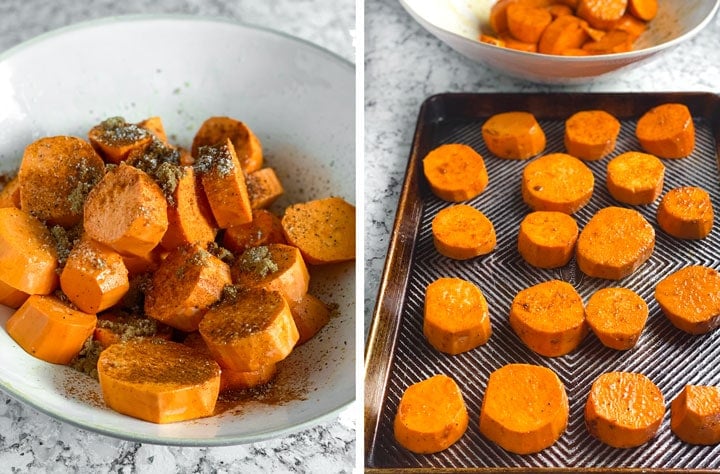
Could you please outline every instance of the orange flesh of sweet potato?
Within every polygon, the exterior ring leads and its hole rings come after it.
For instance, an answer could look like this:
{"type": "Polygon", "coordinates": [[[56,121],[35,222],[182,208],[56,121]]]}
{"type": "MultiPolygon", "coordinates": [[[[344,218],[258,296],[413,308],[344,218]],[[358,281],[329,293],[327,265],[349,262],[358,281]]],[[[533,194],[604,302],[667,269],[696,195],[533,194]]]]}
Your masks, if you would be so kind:
{"type": "Polygon", "coordinates": [[[657,211],[657,222],[664,231],[675,237],[683,239],[701,239],[707,237],[711,232],[714,221],[714,211],[709,193],[702,188],[691,186],[686,186],[669,190],[661,201],[657,211]]]}
{"type": "Polygon", "coordinates": [[[16,176],[8,182],[0,190],[0,208],[9,207],[21,208],[20,187],[20,179],[16,176]]]}
{"type": "Polygon", "coordinates": [[[286,242],[280,218],[270,211],[263,209],[257,209],[253,211],[253,220],[249,223],[231,227],[225,230],[223,237],[223,246],[233,252],[240,254],[249,248],[254,247],[262,246],[275,243],[285,244],[286,242]]]}
{"type": "Polygon", "coordinates": [[[95,314],[118,303],[129,289],[128,272],[120,255],[111,249],[87,238],[83,238],[71,251],[60,276],[60,286],[72,303],[85,313],[95,314]]]}
{"type": "Polygon", "coordinates": [[[588,332],[582,299],[570,283],[557,280],[551,280],[529,287],[517,293],[510,308],[509,321],[511,327],[526,346],[535,352],[547,357],[555,357],[565,355],[578,347],[588,332]]]}
{"type": "Polygon", "coordinates": [[[28,353],[44,361],[59,364],[67,364],[78,354],[86,340],[92,335],[96,324],[96,316],[72,309],[53,296],[31,295],[8,320],[6,324],[6,329],[9,335],[28,353]]]}
{"type": "Polygon", "coordinates": [[[463,436],[468,426],[469,420],[466,406],[460,389],[453,379],[444,375],[436,375],[410,386],[403,392],[394,421],[393,429],[396,441],[405,448],[415,453],[426,454],[438,452],[448,448],[463,436]]]}
{"type": "Polygon", "coordinates": [[[563,383],[551,369],[529,364],[509,364],[490,374],[481,407],[479,426],[481,434],[508,451],[519,454],[528,454],[538,452],[554,444],[564,432],[568,422],[569,412],[569,404],[563,383]]]}
{"type": "Polygon", "coordinates": [[[611,372],[600,375],[593,383],[585,407],[585,420],[589,433],[604,443],[617,448],[628,448],[642,445],[654,437],[661,424],[665,411],[664,399],[662,393],[652,381],[642,374],[626,372],[611,372]]]}
{"type": "Polygon", "coordinates": [[[281,221],[286,240],[291,245],[295,246],[299,249],[307,263],[316,265],[321,264],[336,263],[355,259],[355,235],[356,230],[355,207],[339,197],[331,197],[292,205],[286,209],[281,221]]]}
{"type": "Polygon", "coordinates": [[[5,283],[0,278],[0,304],[13,308],[17,308],[25,302],[30,295],[14,288],[10,286],[5,283]]]}
{"type": "Polygon", "coordinates": [[[105,161],[109,163],[118,164],[127,159],[128,155],[134,150],[142,149],[152,141],[154,135],[151,131],[136,124],[127,123],[122,117],[111,117],[94,126],[88,133],[89,142],[92,146],[105,161]]]}
{"type": "Polygon", "coordinates": [[[195,174],[193,167],[183,167],[183,175],[178,181],[173,194],[173,203],[167,206],[168,227],[161,241],[161,245],[166,249],[171,249],[184,244],[204,244],[214,241],[217,231],[214,224],[214,219],[205,195],[195,174]]]}
{"type": "Polygon", "coordinates": [[[152,133],[159,140],[166,145],[169,145],[169,143],[161,117],[155,116],[143,120],[136,125],[139,127],[145,129],[152,133]]]}
{"type": "Polygon", "coordinates": [[[595,41],[591,41],[587,42],[583,45],[583,49],[593,54],[609,54],[626,52],[631,51],[634,39],[630,32],[622,30],[610,30],[604,34],[601,38],[595,41]]]}
{"type": "Polygon", "coordinates": [[[220,366],[211,358],[180,343],[153,339],[138,339],[112,345],[101,353],[98,363],[98,374],[103,397],[108,406],[118,412],[155,423],[169,423],[209,416],[213,414],[219,392],[220,380],[220,366]]]}
{"type": "Polygon", "coordinates": [[[628,11],[634,16],[640,20],[645,21],[650,21],[656,16],[658,9],[658,0],[628,0],[628,11]]]}
{"type": "Polygon", "coordinates": [[[585,308],[586,320],[591,329],[605,346],[619,350],[628,350],[635,346],[645,326],[649,312],[646,302],[636,293],[628,288],[604,288],[595,292],[588,301],[585,308]]]}
{"type": "Polygon", "coordinates": [[[565,121],[565,128],[564,143],[568,154],[584,160],[598,160],[614,151],[617,137],[620,131],[621,124],[613,115],[601,110],[586,110],[575,113],[565,121]]]}
{"type": "Polygon", "coordinates": [[[636,135],[642,148],[647,152],[662,158],[674,159],[686,157],[692,153],[695,143],[695,130],[693,120],[689,110],[684,104],[674,103],[666,103],[653,108],[641,116],[636,125],[636,135]]]}
{"type": "Polygon", "coordinates": [[[297,345],[305,343],[317,334],[330,320],[330,309],[319,299],[309,293],[307,293],[298,300],[293,301],[289,301],[290,309],[299,334],[297,345]]]}
{"type": "Polygon", "coordinates": [[[14,208],[0,208],[0,279],[7,285],[16,290],[29,294],[50,294],[57,286],[58,280],[56,269],[58,264],[55,243],[49,231],[40,221],[24,211],[14,208]]]}
{"type": "Polygon", "coordinates": [[[645,262],[653,253],[655,242],[655,234],[654,229],[639,212],[631,209],[616,207],[608,207],[598,211],[590,220],[582,230],[578,239],[576,256],[579,269],[588,276],[613,280],[619,280],[631,274],[645,262]]]}
{"type": "Polygon", "coordinates": [[[658,302],[663,312],[673,325],[690,334],[703,334],[720,327],[720,275],[716,270],[702,266],[695,265],[678,270],[660,281],[655,288],[655,298],[658,302]]]}
{"type": "Polygon", "coordinates": [[[158,322],[156,320],[142,316],[137,316],[116,311],[111,310],[97,315],[97,323],[93,333],[93,338],[104,349],[113,344],[127,341],[136,338],[155,338],[167,340],[171,339],[173,335],[173,331],[171,327],[158,322]]]}
{"type": "Polygon", "coordinates": [[[545,149],[546,139],[544,132],[532,114],[527,112],[513,111],[493,115],[483,124],[481,130],[484,141],[489,150],[495,155],[501,158],[512,159],[527,159],[540,153],[545,149]]]}
{"type": "Polygon", "coordinates": [[[245,175],[241,168],[233,146],[229,139],[217,145],[201,147],[198,152],[194,166],[195,170],[200,176],[204,191],[216,222],[222,228],[249,223],[252,219],[252,212],[245,175]]]}
{"type": "Polygon", "coordinates": [[[196,331],[200,322],[209,306],[219,299],[225,286],[231,284],[231,277],[228,265],[199,246],[190,244],[175,248],[162,262],[159,269],[153,274],[151,289],[146,293],[144,307],[147,315],[164,323],[186,332],[196,331]]]}
{"type": "Polygon", "coordinates": [[[528,6],[521,3],[514,3],[509,5],[506,12],[508,28],[513,37],[525,43],[537,43],[546,27],[552,22],[552,15],[547,9],[528,6]]]}
{"type": "Polygon", "coordinates": [[[496,236],[493,224],[482,212],[468,205],[458,204],[442,210],[436,215],[431,224],[434,245],[439,253],[452,259],[463,260],[472,258],[490,253],[496,246],[496,236]]]}
{"type": "Polygon", "coordinates": [[[587,23],[583,20],[573,15],[558,16],[544,31],[538,43],[538,52],[544,54],[562,54],[567,50],[580,48],[586,42],[589,37],[586,27],[587,23]]]}
{"type": "Polygon", "coordinates": [[[261,209],[270,207],[285,191],[273,168],[266,167],[248,174],[246,178],[249,198],[252,209],[261,209]]]}
{"type": "Polygon", "coordinates": [[[424,306],[423,333],[427,340],[436,350],[453,355],[468,351],[486,343],[491,335],[491,325],[487,301],[479,288],[470,282],[457,278],[441,278],[431,283],[426,290],[424,306]]]}
{"type": "Polygon", "coordinates": [[[573,255],[578,235],[578,225],[572,217],[564,213],[548,211],[537,211],[529,214],[521,221],[518,237],[518,251],[526,262],[538,268],[555,268],[564,266],[569,262],[573,255]]]}
{"type": "Polygon", "coordinates": [[[266,246],[250,248],[238,257],[231,269],[233,283],[248,288],[262,288],[279,292],[288,302],[298,300],[304,296],[308,291],[310,275],[300,252],[296,247],[282,244],[270,244],[266,246]]]}
{"type": "Polygon", "coordinates": [[[441,199],[453,202],[458,202],[477,197],[488,185],[488,174],[482,156],[469,146],[461,144],[446,144],[438,147],[429,152],[423,159],[423,171],[433,193],[441,199]]]}
{"type": "Polygon", "coordinates": [[[595,28],[604,29],[608,29],[625,14],[627,8],[628,0],[579,0],[576,12],[578,16],[586,21],[595,28]]]}
{"type": "Polygon", "coordinates": [[[701,445],[712,445],[720,443],[720,386],[706,386],[686,385],[682,391],[671,403],[671,429],[673,433],[686,443],[701,445]]]}
{"type": "Polygon", "coordinates": [[[256,371],[270,364],[276,363],[284,359],[289,355],[299,339],[299,335],[288,304],[279,292],[260,289],[240,289],[235,297],[226,299],[208,311],[199,326],[199,330],[210,351],[221,367],[239,371],[256,371]]]}
{"type": "Polygon", "coordinates": [[[123,163],[107,173],[103,179],[91,190],[85,203],[84,228],[89,237],[112,248],[121,254],[141,256],[146,255],[158,245],[168,227],[167,212],[167,202],[159,186],[143,171],[123,163]]]}
{"type": "Polygon", "coordinates": [[[211,117],[204,122],[196,134],[192,144],[191,153],[196,159],[199,155],[199,149],[203,146],[211,146],[224,143],[228,138],[232,143],[240,164],[245,173],[251,173],[262,168],[263,162],[262,146],[258,138],[248,126],[242,122],[228,117],[211,117]]]}
{"type": "MultiPolygon", "coordinates": [[[[239,371],[226,368],[221,368],[220,393],[235,390],[242,390],[259,386],[267,383],[271,381],[277,372],[277,366],[274,362],[257,370],[251,371],[239,371]]],[[[187,345],[192,348],[198,350],[211,357],[212,355],[200,333],[198,332],[193,332],[184,339],[183,344],[187,345]]]]}
{"type": "Polygon", "coordinates": [[[612,159],[607,166],[607,184],[608,190],[613,197],[620,202],[632,205],[643,205],[650,204],[656,200],[662,192],[664,181],[664,175],[665,167],[661,161],[653,155],[640,152],[626,152],[612,159]]]}
{"type": "Polygon", "coordinates": [[[77,224],[82,220],[83,204],[89,191],[104,175],[104,163],[89,144],[80,138],[65,136],[41,138],[26,147],[19,170],[21,208],[43,221],[67,227],[77,224]]]}
{"type": "Polygon", "coordinates": [[[576,212],[586,205],[592,196],[594,185],[594,177],[592,171],[581,161],[570,155],[562,153],[555,153],[545,155],[530,162],[523,171],[521,191],[524,202],[535,211],[554,211],[572,214],[576,212]]]}

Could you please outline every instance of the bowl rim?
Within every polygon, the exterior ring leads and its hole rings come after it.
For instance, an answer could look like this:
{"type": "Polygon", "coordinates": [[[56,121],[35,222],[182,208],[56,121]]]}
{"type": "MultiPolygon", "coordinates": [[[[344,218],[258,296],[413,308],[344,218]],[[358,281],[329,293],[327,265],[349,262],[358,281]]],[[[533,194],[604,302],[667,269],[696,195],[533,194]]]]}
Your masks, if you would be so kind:
{"type": "MultiPolygon", "coordinates": [[[[48,408],[24,397],[22,392],[10,384],[0,381],[0,390],[11,398],[44,414],[58,421],[67,423],[81,429],[117,439],[159,445],[185,447],[214,447],[247,444],[272,439],[279,439],[312,428],[325,421],[336,417],[354,404],[357,399],[357,382],[348,399],[339,402],[336,407],[324,413],[287,427],[245,435],[221,435],[207,438],[197,437],[171,437],[126,431],[120,427],[110,428],[80,421],[65,413],[48,408]]],[[[353,62],[326,48],[310,41],[284,32],[263,26],[221,17],[184,14],[129,14],[109,16],[77,22],[41,33],[0,52],[0,66],[15,56],[36,45],[68,33],[96,28],[109,24],[153,22],[160,21],[170,23],[188,22],[193,23],[221,24],[270,35],[309,48],[348,69],[354,80],[356,67],[353,62]]],[[[356,296],[359,286],[356,282],[356,287],[351,293],[356,296]]],[[[357,370],[356,360],[353,364],[353,370],[357,370]]],[[[357,358],[354,352],[350,357],[357,358]]],[[[357,275],[357,268],[353,273],[357,275]]]]}
{"type": "Polygon", "coordinates": [[[343,56],[322,46],[300,37],[262,25],[242,21],[219,16],[205,15],[195,15],[183,13],[160,13],[146,14],[140,13],[138,14],[124,14],[107,16],[76,22],[41,33],[14,45],[0,52],[0,62],[3,62],[19,52],[36,44],[73,31],[82,30],[109,24],[154,21],[205,23],[219,23],[251,30],[256,30],[273,35],[279,36],[294,42],[298,42],[331,56],[355,70],[355,64],[343,56]]]}
{"type": "Polygon", "coordinates": [[[512,56],[521,57],[543,58],[554,61],[572,63],[595,62],[602,60],[627,61],[651,56],[660,51],[673,48],[680,43],[693,37],[706,27],[714,18],[720,7],[720,0],[715,0],[713,5],[708,15],[694,27],[681,35],[664,42],[646,48],[624,52],[583,56],[565,56],[534,52],[528,52],[499,46],[472,39],[438,25],[431,20],[421,15],[410,6],[408,0],[397,0],[404,8],[421,26],[425,27],[423,22],[442,33],[447,34],[469,46],[479,45],[481,49],[491,49],[497,51],[502,51],[512,56]]]}

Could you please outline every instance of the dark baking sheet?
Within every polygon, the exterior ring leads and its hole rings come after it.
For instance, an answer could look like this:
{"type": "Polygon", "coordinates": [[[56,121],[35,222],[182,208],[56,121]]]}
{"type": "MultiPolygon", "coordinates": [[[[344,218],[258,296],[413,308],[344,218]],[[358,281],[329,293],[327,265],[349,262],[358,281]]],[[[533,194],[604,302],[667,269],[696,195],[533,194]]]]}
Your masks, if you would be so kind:
{"type": "Polygon", "coordinates": [[[659,199],[653,205],[636,207],[656,229],[655,253],[641,268],[620,282],[589,278],[578,270],[574,259],[562,269],[542,270],[527,266],[515,248],[520,220],[529,212],[520,195],[520,177],[526,161],[501,160],[489,154],[483,142],[479,128],[490,115],[514,109],[534,112],[548,137],[545,153],[563,152],[564,120],[578,110],[603,109],[620,119],[622,127],[615,152],[600,161],[587,163],[597,178],[592,201],[575,215],[580,229],[599,208],[619,204],[613,200],[605,188],[606,162],[623,152],[640,149],[634,134],[637,118],[652,107],[665,102],[684,102],[690,109],[696,125],[696,147],[690,158],[663,161],[666,167],[664,191],[683,185],[699,185],[711,194],[716,214],[720,211],[720,184],[718,165],[720,134],[720,96],[707,93],[569,94],[445,94],[429,97],[421,108],[365,355],[365,464],[369,471],[404,468],[414,471],[450,468],[505,470],[509,468],[540,469],[720,469],[720,446],[691,446],[680,441],[671,433],[669,404],[686,383],[720,385],[720,329],[702,336],[691,336],[673,327],[661,312],[653,297],[654,285],[666,275],[693,263],[720,269],[720,231],[716,226],[708,237],[699,241],[682,241],[669,237],[657,227],[655,216],[659,199]],[[623,352],[606,348],[591,333],[577,350],[565,356],[550,359],[534,353],[523,345],[506,322],[511,302],[518,290],[556,277],[572,283],[586,302],[595,290],[610,286],[626,286],[638,292],[650,306],[648,323],[635,349],[623,352]],[[564,435],[551,447],[531,456],[508,453],[480,435],[478,428],[479,411],[488,376],[494,370],[510,362],[525,362],[551,367],[565,384],[570,404],[570,420],[564,435]],[[435,252],[429,224],[439,210],[452,205],[433,196],[422,175],[421,161],[427,152],[445,142],[471,144],[485,159],[491,182],[483,194],[467,202],[485,213],[494,224],[499,242],[492,254],[467,261],[454,261],[435,252]],[[656,437],[639,448],[618,449],[602,444],[587,433],[582,412],[590,385],[599,374],[617,370],[642,372],[652,379],[664,394],[667,412],[656,437]],[[450,375],[460,384],[471,420],[465,435],[449,449],[433,455],[416,455],[399,446],[394,440],[392,424],[400,398],[407,386],[440,372],[450,375]],[[489,303],[493,334],[488,344],[454,357],[433,350],[422,335],[424,290],[428,284],[441,276],[457,276],[474,282],[482,289],[489,303]]]}

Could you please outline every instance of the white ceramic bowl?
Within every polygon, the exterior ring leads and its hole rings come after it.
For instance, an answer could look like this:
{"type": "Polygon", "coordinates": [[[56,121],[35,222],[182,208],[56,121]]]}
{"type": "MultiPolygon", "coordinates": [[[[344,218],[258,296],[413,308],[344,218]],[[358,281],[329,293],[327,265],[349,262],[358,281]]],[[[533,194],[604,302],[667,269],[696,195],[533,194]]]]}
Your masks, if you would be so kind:
{"type": "Polygon", "coordinates": [[[691,38],[709,23],[720,6],[720,0],[660,0],[657,16],[650,22],[647,31],[635,42],[634,50],[629,52],[594,56],[578,56],[570,57],[523,52],[483,43],[477,40],[480,31],[489,31],[488,18],[494,0],[399,0],[410,15],[432,34],[468,58],[485,64],[509,75],[538,82],[562,84],[579,83],[629,66],[643,63],[691,38]]]}
{"type": "MultiPolygon", "coordinates": [[[[228,115],[247,122],[263,143],[267,165],[275,168],[287,191],[277,209],[292,202],[336,195],[354,203],[355,178],[354,67],[346,61],[311,44],[275,32],[234,23],[181,17],[143,17],[119,17],[77,25],[40,36],[0,55],[0,173],[16,169],[25,146],[41,136],[64,134],[84,136],[92,125],[109,116],[120,115],[134,122],[153,115],[161,116],[172,142],[188,147],[202,120],[213,115],[228,115]]],[[[354,263],[313,270],[310,289],[325,301],[338,303],[338,313],[316,338],[295,350],[280,369],[277,387],[264,402],[249,401],[214,417],[162,426],[123,416],[103,406],[98,383],[68,368],[43,362],[25,353],[7,334],[3,326],[11,310],[0,305],[0,390],[58,419],[111,436],[163,444],[205,446],[243,443],[284,435],[316,424],[348,406],[355,399],[355,278],[354,263]]]]}

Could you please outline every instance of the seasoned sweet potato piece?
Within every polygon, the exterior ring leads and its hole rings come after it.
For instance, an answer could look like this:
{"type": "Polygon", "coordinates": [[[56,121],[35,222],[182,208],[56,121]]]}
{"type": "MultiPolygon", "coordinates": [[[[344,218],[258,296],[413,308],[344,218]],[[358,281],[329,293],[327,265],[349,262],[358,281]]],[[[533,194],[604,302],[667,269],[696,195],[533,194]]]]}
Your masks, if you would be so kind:
{"type": "Polygon", "coordinates": [[[108,163],[118,164],[126,159],[131,151],[144,148],[152,141],[154,134],[148,129],[138,125],[126,122],[123,117],[111,117],[94,126],[88,133],[89,142],[104,159],[108,163]]]}
{"type": "Polygon", "coordinates": [[[263,162],[262,146],[258,138],[245,123],[229,117],[211,117],[204,121],[194,138],[191,150],[192,156],[198,159],[200,148],[204,146],[213,146],[222,143],[229,139],[232,143],[243,171],[247,174],[262,168],[263,162]]]}
{"type": "Polygon", "coordinates": [[[248,194],[252,209],[262,209],[270,207],[285,191],[273,168],[266,167],[247,174],[246,179],[248,194]]]}
{"type": "Polygon", "coordinates": [[[279,292],[289,301],[296,301],[303,297],[308,291],[310,275],[300,252],[296,247],[282,244],[269,244],[271,245],[250,248],[237,258],[232,267],[232,278],[234,283],[247,288],[262,288],[279,292]]]}
{"type": "Polygon", "coordinates": [[[674,434],[687,443],[701,445],[712,445],[720,443],[720,395],[720,386],[708,386],[686,385],[682,391],[671,403],[671,429],[674,434]]]}
{"type": "Polygon", "coordinates": [[[280,218],[270,211],[262,209],[257,209],[253,211],[253,220],[249,223],[237,226],[233,226],[225,230],[223,237],[223,246],[233,252],[240,254],[249,248],[254,247],[262,246],[275,243],[285,244],[286,243],[280,218]]]}

